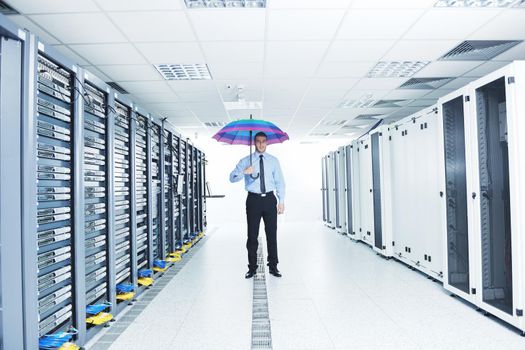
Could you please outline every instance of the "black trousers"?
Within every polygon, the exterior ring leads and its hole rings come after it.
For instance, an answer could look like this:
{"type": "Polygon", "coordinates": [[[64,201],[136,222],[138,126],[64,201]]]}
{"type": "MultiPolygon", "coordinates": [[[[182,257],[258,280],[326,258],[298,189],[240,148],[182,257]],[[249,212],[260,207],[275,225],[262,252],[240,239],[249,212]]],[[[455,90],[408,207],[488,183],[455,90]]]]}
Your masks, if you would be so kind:
{"type": "Polygon", "coordinates": [[[246,207],[248,234],[246,247],[248,251],[249,270],[254,270],[258,268],[257,261],[258,238],[260,222],[262,217],[264,222],[267,244],[268,256],[267,260],[270,267],[274,267],[278,264],[277,243],[277,200],[273,192],[263,197],[256,194],[249,193],[246,202],[246,207]]]}

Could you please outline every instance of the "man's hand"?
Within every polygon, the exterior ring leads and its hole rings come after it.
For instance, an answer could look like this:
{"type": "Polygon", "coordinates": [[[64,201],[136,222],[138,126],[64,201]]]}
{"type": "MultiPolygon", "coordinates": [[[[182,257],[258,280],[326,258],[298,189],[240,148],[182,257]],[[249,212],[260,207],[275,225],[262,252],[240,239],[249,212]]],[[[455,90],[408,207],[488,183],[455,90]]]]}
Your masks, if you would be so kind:
{"type": "Polygon", "coordinates": [[[244,174],[249,175],[253,173],[253,168],[254,167],[250,166],[248,167],[244,170],[244,174]]]}
{"type": "Polygon", "coordinates": [[[279,214],[283,214],[284,212],[284,205],[283,203],[279,203],[278,205],[277,203],[277,213],[279,214]]]}

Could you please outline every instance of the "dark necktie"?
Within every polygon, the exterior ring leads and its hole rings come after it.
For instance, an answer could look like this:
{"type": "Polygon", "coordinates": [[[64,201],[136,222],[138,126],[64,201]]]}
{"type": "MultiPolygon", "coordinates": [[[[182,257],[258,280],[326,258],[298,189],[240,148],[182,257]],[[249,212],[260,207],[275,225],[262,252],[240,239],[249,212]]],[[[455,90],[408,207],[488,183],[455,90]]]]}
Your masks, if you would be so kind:
{"type": "Polygon", "coordinates": [[[267,193],[266,192],[265,183],[264,170],[263,155],[260,155],[260,186],[261,194],[267,193]]]}

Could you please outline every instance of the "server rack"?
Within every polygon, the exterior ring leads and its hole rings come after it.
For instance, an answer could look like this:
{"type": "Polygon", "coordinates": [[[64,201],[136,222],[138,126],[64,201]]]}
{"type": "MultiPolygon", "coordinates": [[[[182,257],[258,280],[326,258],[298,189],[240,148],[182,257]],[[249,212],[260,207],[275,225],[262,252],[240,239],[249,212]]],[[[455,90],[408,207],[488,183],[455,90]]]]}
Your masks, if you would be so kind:
{"type": "Polygon", "coordinates": [[[0,322],[0,338],[4,349],[22,349],[24,345],[24,322],[22,313],[23,303],[23,291],[22,244],[26,244],[24,237],[16,233],[22,232],[26,225],[20,193],[24,184],[22,167],[26,161],[22,144],[28,127],[26,123],[27,117],[27,110],[22,103],[22,92],[27,90],[28,71],[22,68],[27,60],[30,47],[30,42],[28,33],[17,28],[0,17],[0,116],[0,182],[0,322]]]}
{"type": "Polygon", "coordinates": [[[328,222],[328,213],[327,184],[326,163],[326,156],[323,156],[321,160],[321,167],[322,183],[321,188],[322,206],[323,214],[322,219],[323,217],[323,221],[326,225],[328,222]]]}
{"type": "Polygon", "coordinates": [[[327,164],[328,186],[328,197],[329,205],[328,203],[329,209],[329,219],[328,224],[330,228],[335,228],[336,222],[337,209],[336,204],[337,206],[336,195],[336,185],[335,152],[330,152],[327,158],[327,164]]]}
{"type": "Polygon", "coordinates": [[[358,140],[353,140],[351,144],[351,162],[352,166],[351,169],[352,205],[352,213],[351,211],[353,229],[350,237],[355,240],[360,240],[362,231],[361,226],[361,203],[360,199],[361,195],[360,184],[360,156],[359,148],[360,144],[358,140]]]}
{"type": "Polygon", "coordinates": [[[347,191],[346,184],[346,155],[344,147],[340,147],[336,153],[337,179],[336,196],[338,212],[337,213],[336,228],[338,232],[347,234],[347,222],[346,209],[347,205],[346,200],[346,195],[347,191]]]}
{"type": "Polygon", "coordinates": [[[189,179],[188,144],[187,140],[180,139],[180,166],[179,173],[181,176],[179,181],[182,180],[181,208],[181,230],[182,242],[183,244],[189,242],[190,229],[189,220],[190,220],[189,215],[189,188],[188,183],[189,179]]]}
{"type": "Polygon", "coordinates": [[[353,174],[353,166],[354,168],[353,159],[353,147],[350,143],[349,145],[344,146],[346,154],[344,168],[345,166],[345,173],[346,175],[344,179],[345,183],[345,189],[346,211],[344,214],[346,218],[346,232],[349,236],[349,237],[353,238],[355,234],[354,227],[353,215],[354,209],[354,192],[353,183],[354,179],[353,174]]]}
{"type": "Polygon", "coordinates": [[[359,198],[360,202],[360,232],[359,239],[373,247],[374,228],[373,225],[373,207],[372,162],[372,157],[370,145],[370,136],[367,135],[359,140],[359,145],[357,149],[359,156],[359,184],[360,194],[359,198]]]}
{"type": "Polygon", "coordinates": [[[181,143],[183,142],[180,135],[174,135],[172,142],[172,148],[174,153],[173,158],[174,165],[173,168],[173,187],[174,195],[173,199],[174,211],[174,224],[175,230],[174,239],[174,247],[175,251],[180,250],[183,244],[183,225],[182,220],[183,212],[182,208],[183,181],[181,173],[181,166],[182,162],[181,155],[181,143]]]}
{"type": "Polygon", "coordinates": [[[152,252],[151,261],[164,259],[163,252],[163,225],[162,218],[163,214],[162,189],[163,191],[162,184],[163,167],[161,163],[161,126],[155,120],[150,119],[149,123],[151,143],[151,172],[152,206],[153,211],[152,216],[153,223],[152,226],[152,241],[151,248],[152,252]]]}

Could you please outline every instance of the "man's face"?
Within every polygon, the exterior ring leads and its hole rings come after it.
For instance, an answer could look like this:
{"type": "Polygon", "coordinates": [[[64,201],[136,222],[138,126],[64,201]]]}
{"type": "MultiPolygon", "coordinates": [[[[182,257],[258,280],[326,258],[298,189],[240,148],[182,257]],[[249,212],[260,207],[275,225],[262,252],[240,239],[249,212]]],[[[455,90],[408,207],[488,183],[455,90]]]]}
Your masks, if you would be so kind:
{"type": "Polygon", "coordinates": [[[255,142],[256,150],[260,153],[264,153],[266,149],[267,141],[266,137],[262,136],[258,136],[255,138],[255,142]]]}

